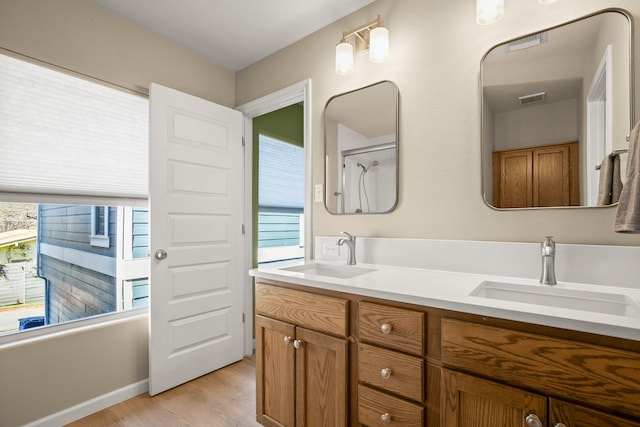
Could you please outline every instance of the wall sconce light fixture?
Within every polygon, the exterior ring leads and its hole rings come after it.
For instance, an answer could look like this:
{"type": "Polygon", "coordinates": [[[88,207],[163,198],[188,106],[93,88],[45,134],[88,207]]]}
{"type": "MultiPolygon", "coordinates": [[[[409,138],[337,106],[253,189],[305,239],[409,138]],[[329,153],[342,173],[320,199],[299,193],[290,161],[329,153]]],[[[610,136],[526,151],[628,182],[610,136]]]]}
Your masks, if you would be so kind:
{"type": "Polygon", "coordinates": [[[336,73],[342,75],[350,74],[353,70],[354,58],[354,54],[369,49],[369,60],[375,63],[382,62],[388,59],[389,53],[389,32],[381,23],[380,14],[377,19],[352,30],[343,32],[343,37],[336,47],[336,73]]]}
{"type": "MultiPolygon", "coordinates": [[[[483,25],[491,24],[501,19],[504,14],[504,0],[477,0],[477,11],[476,20],[478,24],[483,25]]],[[[559,0],[538,0],[539,3],[546,4],[554,3],[559,0]]]]}

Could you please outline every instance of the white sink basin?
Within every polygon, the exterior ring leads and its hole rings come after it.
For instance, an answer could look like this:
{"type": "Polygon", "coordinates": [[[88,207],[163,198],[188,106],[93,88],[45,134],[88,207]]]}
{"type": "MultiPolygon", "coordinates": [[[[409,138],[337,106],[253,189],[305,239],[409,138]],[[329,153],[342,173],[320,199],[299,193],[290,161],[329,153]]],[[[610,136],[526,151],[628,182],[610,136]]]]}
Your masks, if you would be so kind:
{"type": "Polygon", "coordinates": [[[472,291],[470,295],[484,298],[562,308],[605,314],[632,317],[640,317],[640,305],[628,296],[623,294],[587,291],[548,286],[525,285],[488,281],[484,281],[472,291]]]}
{"type": "Polygon", "coordinates": [[[353,278],[368,273],[376,271],[375,269],[344,265],[320,264],[304,264],[290,267],[280,268],[284,271],[299,272],[308,275],[321,276],[344,279],[353,278]]]}

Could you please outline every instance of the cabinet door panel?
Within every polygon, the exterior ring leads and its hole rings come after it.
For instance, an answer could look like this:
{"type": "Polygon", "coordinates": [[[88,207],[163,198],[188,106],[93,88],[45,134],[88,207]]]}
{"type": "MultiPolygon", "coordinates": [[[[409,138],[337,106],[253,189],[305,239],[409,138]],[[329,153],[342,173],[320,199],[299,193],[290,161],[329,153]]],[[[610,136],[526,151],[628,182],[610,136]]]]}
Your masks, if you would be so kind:
{"type": "Polygon", "coordinates": [[[550,426],[555,426],[559,423],[563,424],[567,427],[640,427],[640,423],[627,420],[577,405],[568,403],[557,399],[550,399],[550,426]]]}
{"type": "Polygon", "coordinates": [[[539,207],[560,206],[566,206],[570,205],[570,187],[569,164],[569,147],[565,145],[536,149],[533,150],[533,206],[539,207]]]}
{"type": "Polygon", "coordinates": [[[546,397],[464,374],[444,369],[443,374],[443,427],[503,427],[524,426],[527,415],[534,414],[538,416],[544,425],[546,425],[546,397]]]}
{"type": "Polygon", "coordinates": [[[500,159],[501,177],[500,188],[501,192],[500,197],[501,202],[499,207],[506,208],[523,208],[532,206],[532,193],[533,189],[531,168],[532,166],[532,152],[529,150],[525,151],[523,150],[503,154],[500,159]]]}
{"type": "Polygon", "coordinates": [[[295,333],[295,326],[286,323],[256,315],[256,409],[258,422],[266,426],[294,426],[294,402],[295,384],[294,371],[295,355],[293,346],[284,342],[286,336],[293,338],[295,333]]]}
{"type": "Polygon", "coordinates": [[[297,427],[332,426],[338,427],[347,425],[347,352],[348,340],[341,338],[331,337],[324,334],[297,327],[296,332],[296,339],[301,343],[296,352],[296,423],[297,427]]]}

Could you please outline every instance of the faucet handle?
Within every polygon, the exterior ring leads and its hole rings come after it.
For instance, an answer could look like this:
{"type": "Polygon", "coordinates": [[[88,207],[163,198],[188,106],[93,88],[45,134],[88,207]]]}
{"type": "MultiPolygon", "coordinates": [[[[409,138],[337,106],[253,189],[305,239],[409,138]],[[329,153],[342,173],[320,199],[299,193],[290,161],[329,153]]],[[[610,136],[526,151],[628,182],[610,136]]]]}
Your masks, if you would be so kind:
{"type": "Polygon", "coordinates": [[[343,231],[341,231],[341,233],[347,236],[351,241],[355,240],[355,236],[354,236],[347,232],[343,231]]]}

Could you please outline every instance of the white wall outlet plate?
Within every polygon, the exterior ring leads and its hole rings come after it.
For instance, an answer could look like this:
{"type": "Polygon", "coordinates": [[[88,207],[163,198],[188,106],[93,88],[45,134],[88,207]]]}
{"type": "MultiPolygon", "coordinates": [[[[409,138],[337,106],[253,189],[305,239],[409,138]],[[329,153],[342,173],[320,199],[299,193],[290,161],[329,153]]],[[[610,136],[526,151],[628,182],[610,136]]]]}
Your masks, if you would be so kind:
{"type": "Polygon", "coordinates": [[[325,243],[323,245],[323,256],[330,257],[339,257],[340,255],[340,248],[337,244],[325,243]]]}

